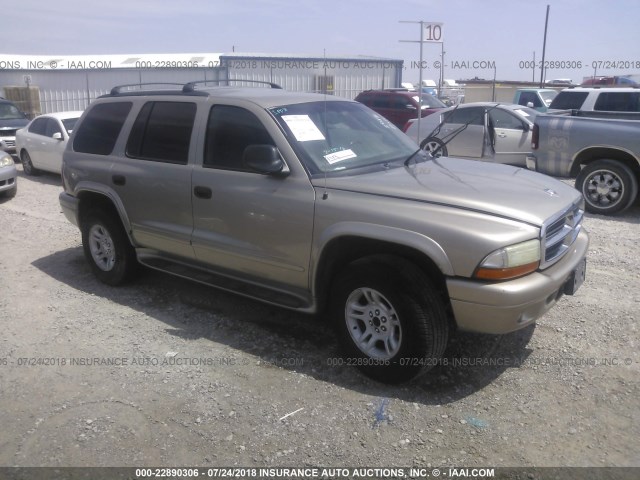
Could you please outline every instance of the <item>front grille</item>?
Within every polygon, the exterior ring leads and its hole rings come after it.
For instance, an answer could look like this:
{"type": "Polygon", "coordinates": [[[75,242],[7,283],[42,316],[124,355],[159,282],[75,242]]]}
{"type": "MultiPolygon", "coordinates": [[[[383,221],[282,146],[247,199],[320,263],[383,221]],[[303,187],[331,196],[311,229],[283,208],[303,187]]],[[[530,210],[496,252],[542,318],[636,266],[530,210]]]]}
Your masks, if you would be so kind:
{"type": "Polygon", "coordinates": [[[543,224],[542,229],[542,251],[541,268],[543,269],[548,267],[560,260],[569,249],[576,239],[581,229],[584,211],[579,204],[575,204],[566,211],[557,216],[553,217],[543,224]]]}
{"type": "Polygon", "coordinates": [[[15,137],[17,130],[18,129],[0,129],[0,137],[15,137]]]}
{"type": "Polygon", "coordinates": [[[6,139],[5,139],[1,142],[7,147],[15,147],[15,140],[11,139],[12,140],[6,139]]]}

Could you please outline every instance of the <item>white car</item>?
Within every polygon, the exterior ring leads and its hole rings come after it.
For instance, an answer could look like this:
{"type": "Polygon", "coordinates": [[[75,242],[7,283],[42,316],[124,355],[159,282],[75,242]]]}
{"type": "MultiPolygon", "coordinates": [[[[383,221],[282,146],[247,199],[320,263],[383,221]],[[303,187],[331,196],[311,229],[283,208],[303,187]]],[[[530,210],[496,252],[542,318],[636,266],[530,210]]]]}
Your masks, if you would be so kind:
{"type": "Polygon", "coordinates": [[[526,158],[531,155],[531,132],[537,111],[520,105],[481,102],[465,104],[440,110],[420,120],[420,134],[418,134],[418,121],[414,118],[407,123],[406,134],[434,156],[444,156],[459,157],[504,164],[526,167],[526,158]]]}
{"type": "Polygon", "coordinates": [[[68,111],[41,115],[36,118],[25,127],[16,132],[16,153],[21,160],[25,174],[30,175],[37,175],[41,170],[60,174],[62,165],[62,155],[66,147],[67,142],[76,122],[82,114],[82,111],[68,111]]]}

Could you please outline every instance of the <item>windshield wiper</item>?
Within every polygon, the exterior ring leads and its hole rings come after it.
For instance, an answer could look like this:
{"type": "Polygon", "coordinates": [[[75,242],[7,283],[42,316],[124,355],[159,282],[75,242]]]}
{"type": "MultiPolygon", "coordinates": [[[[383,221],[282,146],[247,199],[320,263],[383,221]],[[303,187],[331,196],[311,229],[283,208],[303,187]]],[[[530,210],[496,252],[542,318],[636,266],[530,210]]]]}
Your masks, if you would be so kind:
{"type": "Polygon", "coordinates": [[[419,153],[422,151],[422,148],[419,148],[414,152],[404,161],[404,165],[405,167],[409,165],[410,161],[419,153]]]}

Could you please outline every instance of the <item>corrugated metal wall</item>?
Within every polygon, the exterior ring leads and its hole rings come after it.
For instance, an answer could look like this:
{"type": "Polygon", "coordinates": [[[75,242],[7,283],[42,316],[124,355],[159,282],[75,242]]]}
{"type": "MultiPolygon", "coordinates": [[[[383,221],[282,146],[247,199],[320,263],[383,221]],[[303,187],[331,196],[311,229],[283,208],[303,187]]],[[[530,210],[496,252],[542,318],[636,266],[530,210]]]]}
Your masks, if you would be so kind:
{"type": "Polygon", "coordinates": [[[96,98],[108,92],[116,85],[156,82],[177,83],[182,84],[192,81],[226,78],[226,72],[219,68],[215,69],[194,68],[192,69],[135,69],[75,70],[53,71],[49,70],[12,72],[8,71],[0,72],[0,86],[26,86],[24,76],[29,74],[31,87],[39,87],[40,95],[40,113],[46,113],[76,110],[83,110],[96,98]]]}
{"type": "Polygon", "coordinates": [[[108,92],[116,85],[152,82],[185,83],[198,80],[237,79],[258,80],[276,83],[288,90],[309,92],[328,93],[352,99],[362,90],[399,87],[402,79],[403,61],[390,59],[351,59],[347,58],[327,59],[277,56],[257,56],[234,54],[220,57],[220,65],[212,68],[111,68],[84,70],[52,70],[48,69],[32,70],[0,70],[0,86],[26,86],[25,76],[29,77],[29,86],[38,87],[40,94],[40,113],[85,109],[92,100],[108,92]]]}

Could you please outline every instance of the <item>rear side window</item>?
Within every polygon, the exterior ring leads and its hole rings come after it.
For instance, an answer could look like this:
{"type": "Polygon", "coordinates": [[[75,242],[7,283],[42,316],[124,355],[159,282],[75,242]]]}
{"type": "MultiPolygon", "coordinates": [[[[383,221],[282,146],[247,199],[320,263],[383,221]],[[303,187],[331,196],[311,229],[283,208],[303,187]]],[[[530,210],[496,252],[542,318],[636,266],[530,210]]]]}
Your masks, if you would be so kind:
{"type": "Polygon", "coordinates": [[[459,124],[480,125],[484,125],[484,107],[472,107],[470,108],[457,108],[446,113],[444,117],[446,123],[459,124]]]}
{"type": "Polygon", "coordinates": [[[131,132],[127,145],[127,155],[131,157],[164,162],[184,164],[188,163],[188,157],[191,135],[197,108],[195,103],[187,102],[169,102],[153,101],[145,104],[138,115],[131,132]]]}
{"type": "Polygon", "coordinates": [[[640,112],[640,92],[601,92],[598,97],[595,103],[594,110],[603,111],[634,112],[640,112]]]}
{"type": "Polygon", "coordinates": [[[588,95],[588,92],[571,92],[564,91],[559,93],[551,103],[549,108],[554,109],[580,109],[588,95]]]}
{"type": "Polygon", "coordinates": [[[239,107],[222,105],[218,105],[211,108],[208,121],[205,151],[204,166],[209,167],[233,170],[247,170],[243,165],[242,160],[245,148],[251,145],[276,145],[262,123],[253,113],[239,107]]]}
{"type": "Polygon", "coordinates": [[[95,105],[87,114],[84,120],[79,127],[76,133],[73,144],[73,149],[77,152],[101,155],[106,155],[111,154],[123,125],[132,106],[132,102],[114,102],[95,105]]]}

